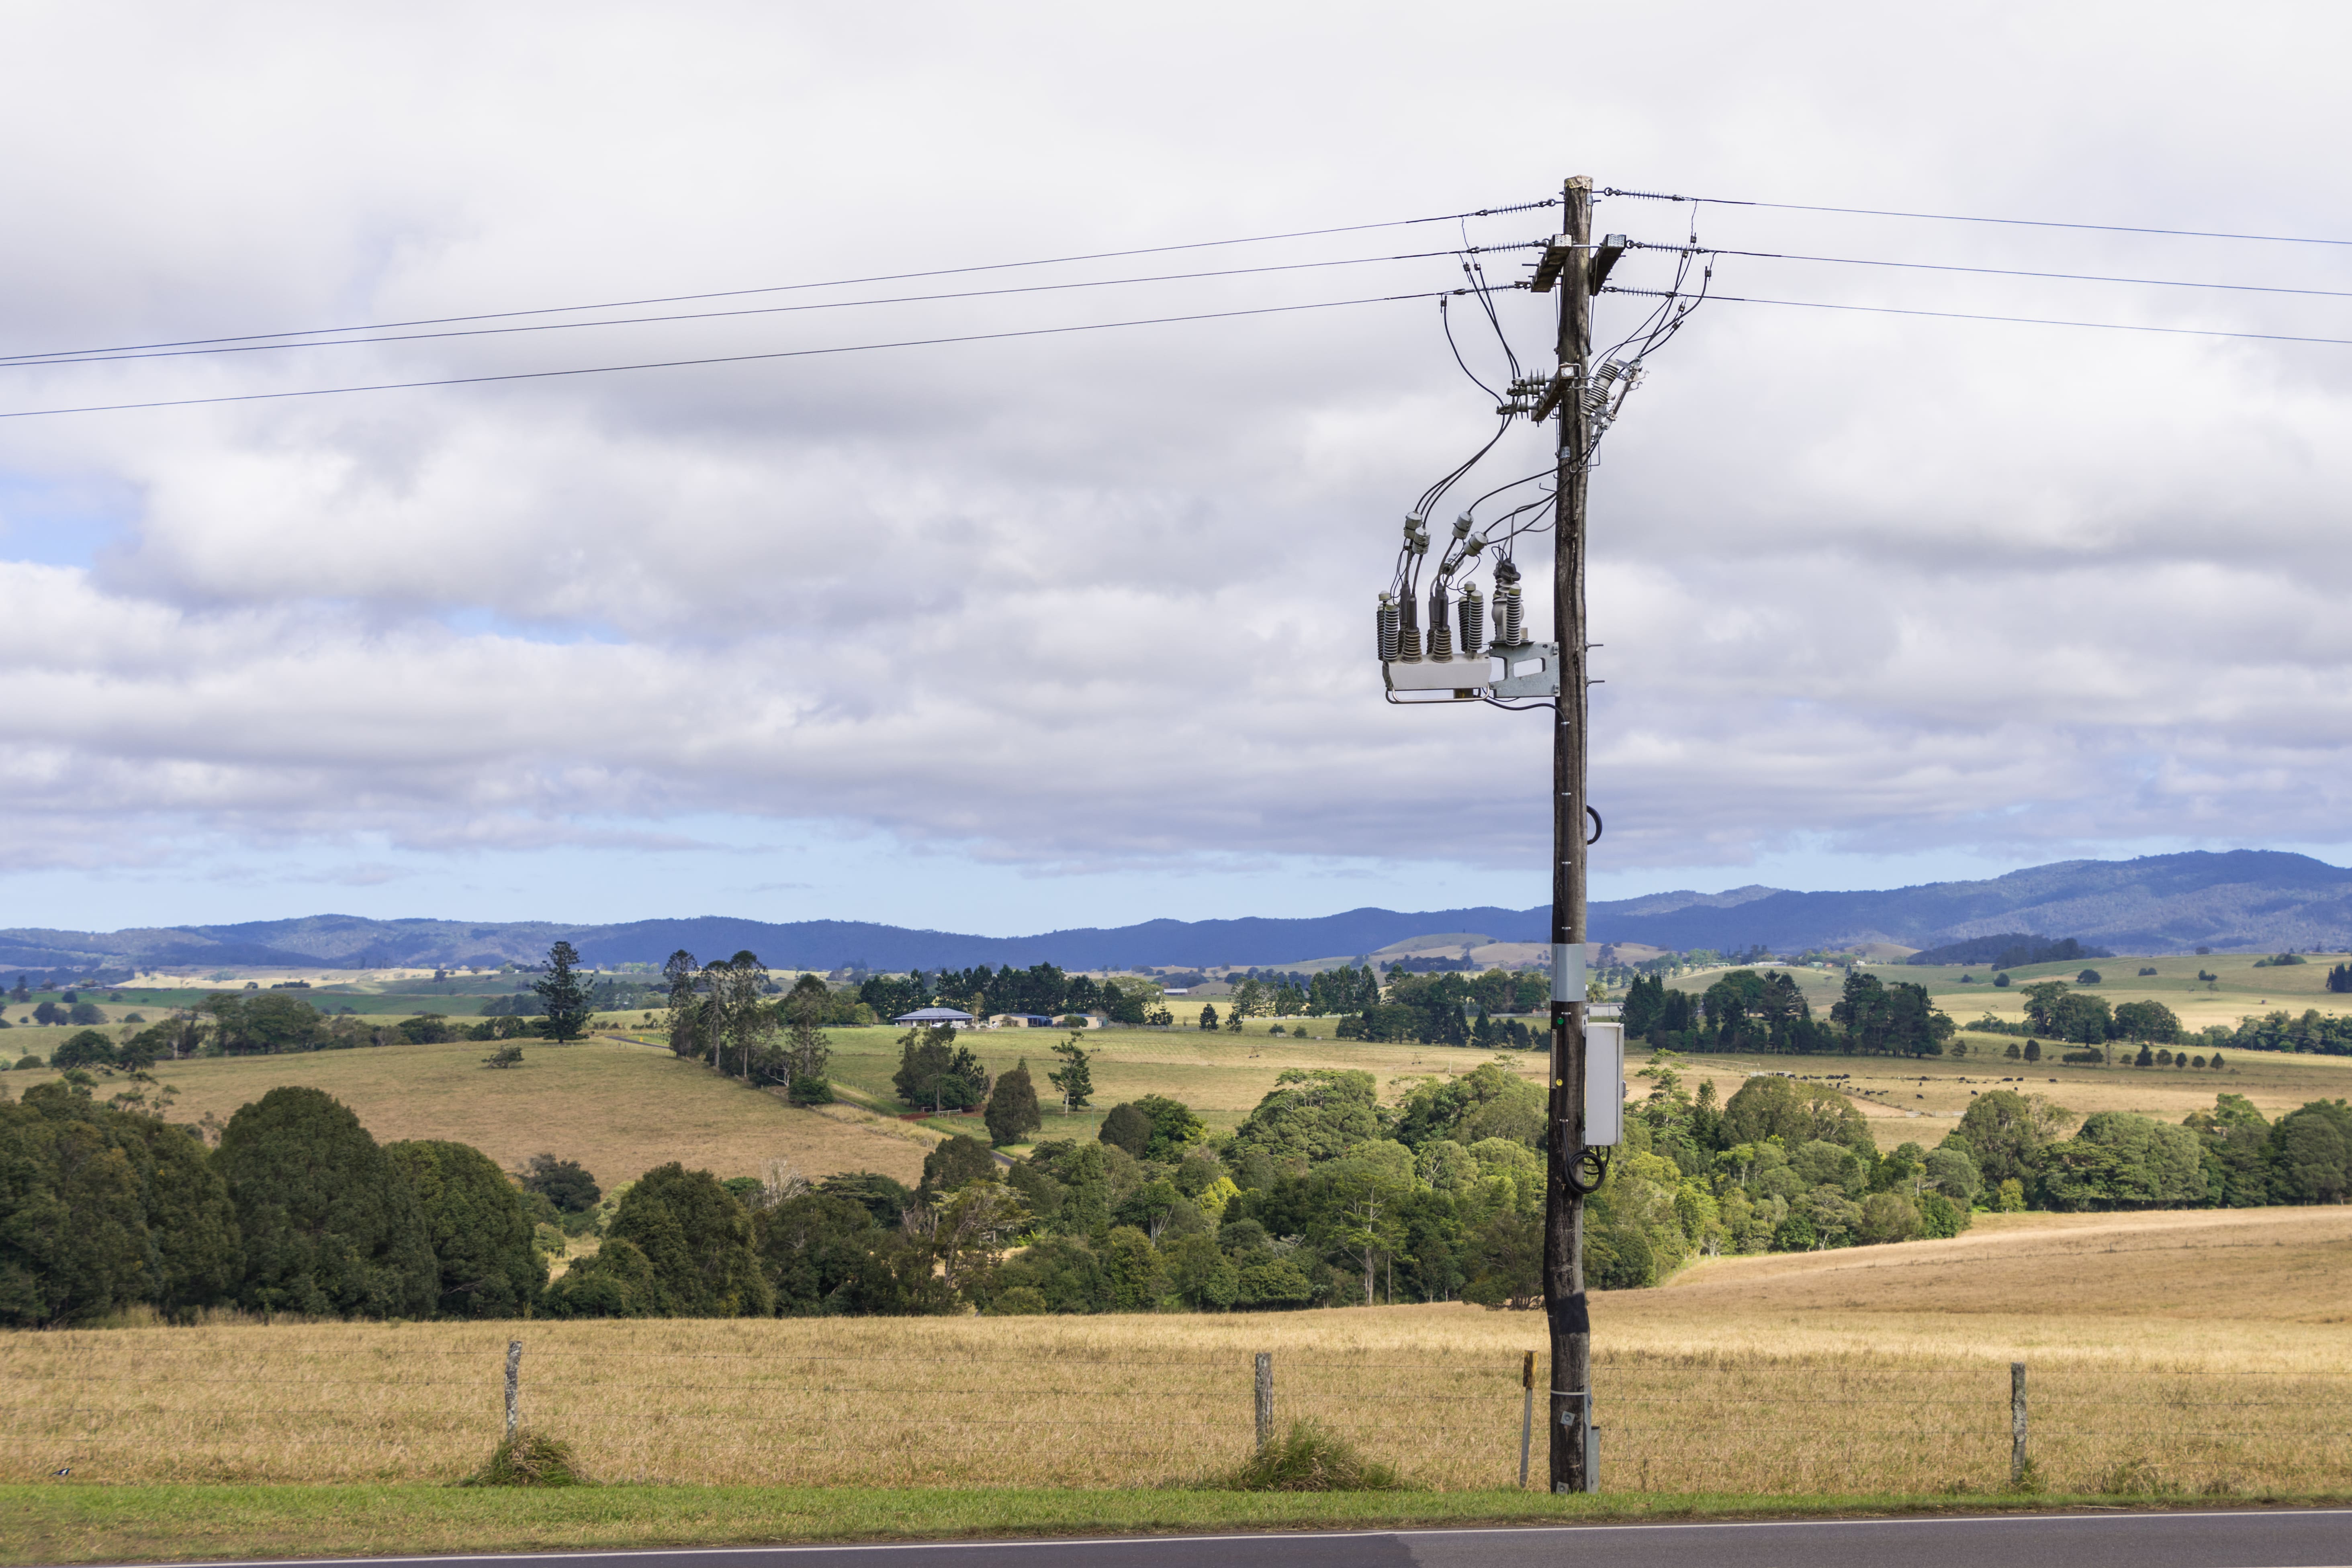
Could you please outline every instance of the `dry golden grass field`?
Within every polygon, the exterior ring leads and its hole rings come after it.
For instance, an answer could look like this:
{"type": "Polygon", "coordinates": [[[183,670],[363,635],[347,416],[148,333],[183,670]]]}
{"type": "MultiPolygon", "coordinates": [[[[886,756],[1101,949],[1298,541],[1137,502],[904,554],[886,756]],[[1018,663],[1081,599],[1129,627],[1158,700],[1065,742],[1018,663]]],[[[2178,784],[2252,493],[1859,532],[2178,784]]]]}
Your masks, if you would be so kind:
{"type": "MultiPolygon", "coordinates": [[[[593,1475],[613,1481],[829,1486],[1129,1487],[1198,1478],[1237,1458],[1251,1442],[1253,1354],[1273,1353],[1278,1421],[1315,1416],[1432,1488],[1507,1487],[1517,1479],[1522,1353],[1543,1347],[1540,1316],[1441,1306],[1225,1316],[371,1325],[283,1323],[19,1333],[0,1337],[11,1420],[0,1442],[0,1477],[105,1481],[446,1481],[476,1464],[500,1433],[504,1346],[520,1339],[525,1421],[572,1441],[593,1475]]],[[[2010,1362],[2029,1364],[2032,1459],[2052,1490],[2195,1496],[2326,1491],[2352,1484],[2352,1207],[2114,1216],[1998,1215],[1953,1242],[1703,1262],[1664,1289],[1594,1299],[1604,1489],[1621,1492],[1988,1492],[2008,1482],[2010,1362]]]]}
{"type": "MultiPolygon", "coordinates": [[[[202,1058],[157,1065],[155,1075],[178,1091],[169,1119],[194,1122],[209,1113],[222,1120],[278,1084],[317,1087],[350,1106],[380,1142],[433,1137],[471,1143],[510,1170],[542,1150],[582,1162],[608,1188],[672,1159],[726,1176],[761,1174],[769,1160],[785,1158],[805,1174],[867,1168],[912,1183],[933,1140],[914,1128],[846,1106],[803,1110],[772,1093],[745,1088],[660,1049],[604,1037],[562,1047],[528,1042],[523,1067],[492,1071],[481,1064],[493,1047],[479,1042],[394,1046],[275,1056],[202,1058]]],[[[49,1080],[51,1072],[17,1071],[0,1079],[10,1089],[49,1080]]]]}
{"type": "MultiPolygon", "coordinates": [[[[542,1150],[582,1162],[609,1186],[672,1158],[729,1176],[760,1174],[771,1159],[786,1158],[806,1175],[869,1168],[911,1183],[937,1133],[895,1119],[890,1077],[898,1060],[898,1031],[881,1027],[828,1030],[845,1103],[814,1112],[723,1080],[653,1046],[610,1033],[569,1047],[528,1044],[524,1068],[499,1072],[482,1068],[486,1044],[397,1046],[284,1056],[197,1059],[159,1065],[156,1075],[178,1090],[172,1119],[225,1118],[278,1083],[318,1086],[350,1104],[380,1140],[437,1136],[473,1143],[509,1167],[542,1150]]],[[[1690,1082],[1711,1079],[1725,1100],[1753,1072],[1788,1072],[1838,1083],[1870,1115],[1881,1147],[1940,1140],[1974,1095],[1998,1087],[2046,1094],[2077,1114],[2126,1109],[2177,1122],[2223,1091],[2242,1094],[2272,1117],[2315,1099],[2352,1096],[2352,1058],[2232,1051],[2225,1070],[2008,1063],[2005,1036],[1966,1035],[1969,1056],[1905,1063],[1877,1058],[1706,1056],[1690,1058],[1690,1082]]],[[[1043,1078],[1063,1031],[1007,1029],[966,1034],[962,1038],[997,1073],[1026,1058],[1047,1106],[1041,1137],[1091,1136],[1109,1105],[1154,1092],[1189,1103],[1213,1131],[1230,1131],[1290,1067],[1370,1070],[1389,1095],[1419,1076],[1465,1072],[1494,1058],[1475,1051],[1336,1040],[1331,1020],[1292,1021],[1275,1037],[1268,1020],[1252,1020],[1245,1033],[1104,1029],[1088,1034],[1096,1093],[1092,1114],[1061,1115],[1043,1078]]],[[[1541,1082],[1541,1057],[1525,1052],[1504,1058],[1528,1082],[1541,1082]]],[[[0,1074],[0,1088],[17,1089],[52,1078],[46,1070],[0,1074]]],[[[33,1039],[67,1031],[11,1030],[2,1049],[21,1051],[33,1039]]],[[[932,1126],[981,1134],[975,1116],[942,1119],[932,1126]]]]}
{"type": "Polygon", "coordinates": [[[2000,1036],[1965,1036],[1971,1053],[1967,1058],[1929,1058],[1915,1063],[1864,1057],[1699,1056],[1689,1058],[1686,1075],[1691,1083],[1712,1079],[1721,1098],[1729,1098],[1750,1073],[1780,1071],[1819,1081],[1833,1081],[1864,1110],[1882,1151],[1913,1141],[1929,1148],[1948,1133],[1975,1095],[1998,1089],[2042,1094],[2082,1117],[2101,1110],[2130,1110],[2178,1124],[2192,1110],[2210,1110],[2219,1093],[2242,1094],[2272,1119],[2315,1100],[2352,1096],[2352,1058],[2259,1052],[2227,1053],[2224,1070],[2067,1066],[2051,1060],[2031,1065],[2005,1060],[1998,1054],[2011,1041],[2000,1036]]]}

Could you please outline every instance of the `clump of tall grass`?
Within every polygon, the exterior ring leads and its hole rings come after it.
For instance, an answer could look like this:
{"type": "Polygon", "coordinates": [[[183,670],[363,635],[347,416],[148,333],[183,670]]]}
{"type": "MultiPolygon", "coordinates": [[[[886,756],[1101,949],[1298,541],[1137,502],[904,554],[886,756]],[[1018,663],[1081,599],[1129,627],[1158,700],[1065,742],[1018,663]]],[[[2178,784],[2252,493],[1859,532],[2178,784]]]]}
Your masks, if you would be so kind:
{"type": "Polygon", "coordinates": [[[500,1441],[482,1466],[457,1484],[467,1487],[540,1487],[555,1488],[588,1484],[569,1445],[560,1439],[526,1431],[511,1434],[500,1441]]]}
{"type": "Polygon", "coordinates": [[[1298,1492],[1354,1491],[1390,1491],[1404,1489],[1406,1485],[1394,1467],[1366,1459],[1351,1444],[1312,1421],[1293,1422],[1286,1434],[1255,1450],[1245,1462],[1216,1478],[1212,1484],[1219,1489],[1298,1492]]]}

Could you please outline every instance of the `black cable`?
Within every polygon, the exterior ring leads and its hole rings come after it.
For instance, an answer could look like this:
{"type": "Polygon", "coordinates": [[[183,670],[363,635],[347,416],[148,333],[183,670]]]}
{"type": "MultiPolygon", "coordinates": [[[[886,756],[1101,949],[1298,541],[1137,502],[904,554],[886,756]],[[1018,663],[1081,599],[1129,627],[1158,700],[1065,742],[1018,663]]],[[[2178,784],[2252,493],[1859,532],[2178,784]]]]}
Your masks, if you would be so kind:
{"type": "Polygon", "coordinates": [[[1606,188],[1597,194],[1608,196],[1781,210],[2090,231],[2338,247],[2352,246],[2352,239],[2252,234],[2224,231],[2194,231],[2156,227],[1879,209],[1873,209],[1685,195],[1606,188]]]}
{"type": "Polygon", "coordinates": [[[1433,297],[1431,290],[1415,293],[1055,327],[1036,328],[910,340],[667,361],[439,378],[408,382],[159,400],[110,405],[0,411],[0,419],[237,403],[553,378],[668,368],[682,368],[1084,332],[1094,331],[1297,312],[1376,303],[1416,300],[1433,297]]]}
{"type": "Polygon", "coordinates": [[[2200,289],[2330,298],[2352,298],[2352,290],[2345,290],[2152,279],[1853,258],[1701,247],[1660,246],[1632,241],[1627,248],[1658,251],[1676,251],[1696,248],[1700,253],[1718,256],[2018,278],[2200,289]]]}
{"type": "MultiPolygon", "coordinates": [[[[1190,280],[1432,258],[1457,254],[1448,250],[1121,279],[1092,279],[1000,289],[762,307],[656,316],[538,323],[372,337],[342,337],[312,341],[259,342],[115,353],[90,351],[60,356],[0,355],[0,369],[95,364],[184,357],[540,332],[577,328],[657,324],[895,304],[956,300],[1139,284],[1190,280]]],[[[1494,248],[1529,248],[1529,245],[1494,248]]]]}
{"type": "MultiPolygon", "coordinates": [[[[1878,313],[1937,319],[2146,332],[2170,335],[2189,335],[2237,340],[2294,342],[2352,347],[2352,338],[2258,332],[2015,316],[1732,296],[1710,296],[1717,300],[1863,313],[1878,313]]],[[[1656,296],[1660,291],[1627,289],[1610,286],[1603,292],[1656,296]]]]}
{"type": "Polygon", "coordinates": [[[1500,399],[1500,395],[1489,387],[1472,372],[1465,361],[1451,330],[1448,296],[1440,296],[1441,321],[1449,348],[1465,375],[1490,397],[1500,399]]]}
{"type": "Polygon", "coordinates": [[[1242,237],[991,264],[983,264],[821,281],[451,316],[138,344],[110,345],[88,350],[48,352],[53,354],[104,353],[256,341],[263,338],[315,336],[440,325],[593,310],[625,309],[761,294],[832,288],[1107,259],[1299,238],[1496,216],[1557,205],[1559,197],[1539,202],[1482,209],[1467,213],[1242,237]]]}

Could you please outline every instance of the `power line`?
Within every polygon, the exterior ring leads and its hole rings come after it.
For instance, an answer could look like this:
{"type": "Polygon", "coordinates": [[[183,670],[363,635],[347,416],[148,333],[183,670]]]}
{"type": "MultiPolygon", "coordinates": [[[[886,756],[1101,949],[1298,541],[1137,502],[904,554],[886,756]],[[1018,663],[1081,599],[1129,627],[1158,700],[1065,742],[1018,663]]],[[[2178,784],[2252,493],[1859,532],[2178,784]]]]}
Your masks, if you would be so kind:
{"type": "MultiPolygon", "coordinates": [[[[1939,319],[2245,340],[2352,346],[2352,338],[2327,337],[2056,319],[1722,295],[1709,295],[1715,300],[1862,313],[1874,313],[1939,319]]],[[[1610,287],[1601,291],[1659,298],[1672,298],[1666,291],[1610,287]]]]}
{"type": "Polygon", "coordinates": [[[669,368],[682,368],[1086,332],[1093,331],[1239,318],[1439,298],[1460,290],[1435,290],[1402,294],[1064,326],[1035,328],[839,346],[551,370],[494,374],[393,383],[145,401],[109,405],[0,411],[0,420],[73,414],[129,411],[498,383],[669,368]]]}
{"type": "Polygon", "coordinates": [[[2352,239],[2252,234],[2221,231],[2194,231],[2139,226],[2129,226],[1882,209],[1872,209],[1676,195],[1605,188],[1600,194],[1607,196],[1767,209],[2076,230],[2336,247],[2352,246],[2352,239]]]}
{"type": "Polygon", "coordinates": [[[4,355],[0,361],[64,357],[251,342],[268,338],[307,337],[435,326],[596,310],[629,309],[772,293],[800,291],[1142,256],[1302,238],[1500,216],[1558,205],[1557,197],[1540,201],[1484,208],[1467,212],[1298,231],[989,264],[982,264],[829,280],[432,318],[152,342],[4,355]]]}
{"type": "MultiPolygon", "coordinates": [[[[112,353],[95,351],[66,357],[0,356],[0,369],[99,364],[173,358],[539,332],[582,328],[668,323],[884,305],[954,300],[1129,285],[1224,278],[1433,258],[1459,254],[1455,249],[1118,279],[1106,279],[993,289],[636,317],[469,328],[367,337],[341,337],[311,342],[264,342],[112,353]]],[[[1475,248],[1484,251],[1539,247],[1543,241],[1475,248]]]]}
{"type": "Polygon", "coordinates": [[[2352,290],[2327,289],[2087,274],[1790,253],[1775,253],[1706,247],[1663,245],[1631,240],[1626,248],[1729,257],[2044,279],[2329,298],[2352,298],[2352,290]]]}

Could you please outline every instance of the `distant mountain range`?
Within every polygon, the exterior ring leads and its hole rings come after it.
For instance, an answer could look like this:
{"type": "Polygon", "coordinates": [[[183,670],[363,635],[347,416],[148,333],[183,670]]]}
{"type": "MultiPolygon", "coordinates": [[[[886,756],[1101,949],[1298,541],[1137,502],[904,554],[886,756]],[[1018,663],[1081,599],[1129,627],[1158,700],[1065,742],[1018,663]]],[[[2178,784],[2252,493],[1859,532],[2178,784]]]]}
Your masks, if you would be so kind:
{"type": "MultiPolygon", "coordinates": [[[[680,947],[708,960],[749,948],[774,968],[832,969],[853,963],[881,970],[1054,963],[1069,969],[1276,964],[1367,952],[1432,932],[1479,932],[1497,942],[1548,942],[1549,910],[1481,907],[1408,913],[1367,907],[1323,918],[1165,921],[1001,939],[832,920],[775,923],[717,917],[597,925],[415,920],[380,921],[337,915],[215,926],[135,929],[106,933],[33,929],[0,930],[0,967],[49,973],[246,965],[375,967],[497,964],[541,959],[554,940],[570,940],[590,963],[658,963],[680,947]]],[[[1591,905],[1591,939],[1677,949],[1791,952],[1873,941],[1926,949],[2006,932],[2074,938],[2125,952],[2352,948],[2352,871],[2294,854],[2243,850],[2050,864],[1988,879],[1874,891],[1801,892],[1750,886],[1723,893],[1671,892],[1591,905]]]]}

